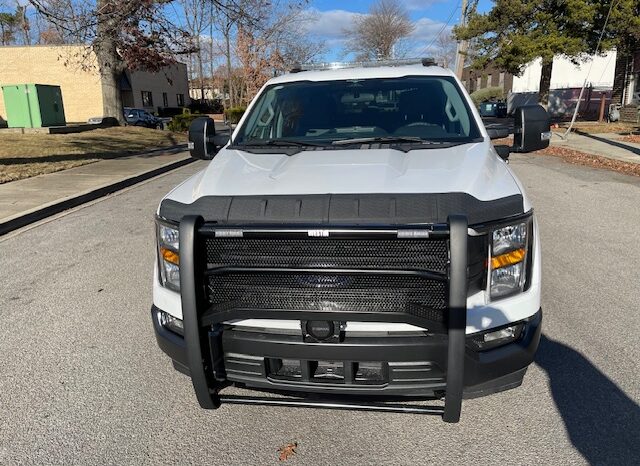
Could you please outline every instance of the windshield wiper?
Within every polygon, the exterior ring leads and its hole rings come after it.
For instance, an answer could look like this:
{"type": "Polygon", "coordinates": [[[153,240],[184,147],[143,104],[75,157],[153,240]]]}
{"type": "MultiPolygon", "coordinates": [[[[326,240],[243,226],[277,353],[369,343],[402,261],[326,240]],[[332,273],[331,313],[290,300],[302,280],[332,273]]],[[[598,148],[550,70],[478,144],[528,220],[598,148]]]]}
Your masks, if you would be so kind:
{"type": "Polygon", "coordinates": [[[279,146],[302,147],[324,147],[327,145],[317,143],[287,139],[265,139],[267,140],[262,140],[246,141],[237,145],[242,146],[244,145],[249,146],[279,146]]]}
{"type": "Polygon", "coordinates": [[[433,144],[438,142],[429,141],[419,137],[407,136],[385,136],[383,137],[366,137],[336,140],[331,143],[334,145],[358,144],[377,143],[410,143],[433,144]]]}

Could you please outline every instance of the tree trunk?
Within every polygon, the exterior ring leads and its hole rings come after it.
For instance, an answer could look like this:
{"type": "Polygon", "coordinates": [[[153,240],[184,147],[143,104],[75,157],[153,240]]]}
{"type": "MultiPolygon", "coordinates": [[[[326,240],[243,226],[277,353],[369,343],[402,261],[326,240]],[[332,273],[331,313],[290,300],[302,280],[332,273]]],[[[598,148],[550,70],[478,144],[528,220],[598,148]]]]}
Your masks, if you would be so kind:
{"type": "Polygon", "coordinates": [[[198,53],[196,57],[198,65],[199,78],[200,82],[201,102],[204,103],[205,101],[205,91],[204,76],[203,63],[201,43],[200,37],[198,37],[197,41],[198,53]]]}
{"type": "Polygon", "coordinates": [[[234,103],[232,81],[231,57],[230,40],[230,25],[228,23],[225,36],[226,46],[225,54],[226,52],[227,70],[227,82],[229,97],[229,107],[234,107],[234,103]]]}
{"type": "Polygon", "coordinates": [[[214,17],[213,13],[214,11],[212,2],[210,5],[211,9],[210,10],[209,24],[210,52],[209,59],[210,75],[209,84],[211,89],[212,95],[212,99],[215,99],[214,90],[214,62],[215,64],[214,55],[214,17]]]}
{"type": "Polygon", "coordinates": [[[110,68],[106,68],[100,71],[102,88],[103,106],[103,116],[116,118],[121,124],[125,123],[121,94],[118,83],[119,78],[119,74],[110,68]]]}
{"type": "Polygon", "coordinates": [[[20,26],[23,36],[24,45],[29,46],[31,45],[30,30],[30,25],[27,16],[27,6],[21,6],[18,4],[17,14],[20,14],[20,26]]]}
{"type": "Polygon", "coordinates": [[[613,104],[623,104],[623,100],[629,63],[629,55],[626,50],[620,49],[617,53],[615,66],[613,88],[611,102],[613,104]]]}
{"type": "MultiPolygon", "coordinates": [[[[114,31],[118,30],[114,21],[110,15],[103,16],[99,14],[97,20],[97,33],[93,45],[93,49],[96,55],[100,75],[101,79],[103,103],[103,116],[116,118],[121,124],[125,123],[122,101],[119,86],[119,77],[124,70],[113,38],[114,31]]],[[[97,3],[97,11],[104,11],[107,0],[99,0],[97,3]]]]}
{"type": "Polygon", "coordinates": [[[553,66],[553,59],[548,60],[543,58],[542,64],[541,75],[539,89],[539,96],[538,101],[545,109],[548,108],[549,94],[551,78],[553,66]]]}

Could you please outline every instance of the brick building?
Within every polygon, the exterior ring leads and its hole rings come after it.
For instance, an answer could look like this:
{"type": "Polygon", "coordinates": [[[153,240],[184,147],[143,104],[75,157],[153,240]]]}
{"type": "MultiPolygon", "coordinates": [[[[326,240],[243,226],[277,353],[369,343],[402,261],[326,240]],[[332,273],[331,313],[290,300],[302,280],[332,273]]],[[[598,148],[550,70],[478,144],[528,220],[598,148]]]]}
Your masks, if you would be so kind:
{"type": "Polygon", "coordinates": [[[514,76],[499,69],[490,64],[486,68],[479,70],[474,69],[470,67],[465,67],[463,71],[462,82],[470,94],[478,90],[490,87],[499,87],[503,88],[505,97],[512,90],[514,76]]]}
{"type": "MultiPolygon", "coordinates": [[[[66,46],[0,46],[0,85],[31,83],[57,85],[61,88],[67,122],[86,122],[89,118],[103,115],[102,82],[95,66],[95,56],[87,47],[80,45],[66,46]]],[[[187,70],[186,65],[179,63],[164,69],[158,73],[152,73],[141,71],[126,71],[120,78],[119,83],[123,106],[143,108],[154,113],[163,107],[182,107],[190,104],[187,70]]],[[[0,91],[0,118],[7,120],[2,94],[0,91]]]]}

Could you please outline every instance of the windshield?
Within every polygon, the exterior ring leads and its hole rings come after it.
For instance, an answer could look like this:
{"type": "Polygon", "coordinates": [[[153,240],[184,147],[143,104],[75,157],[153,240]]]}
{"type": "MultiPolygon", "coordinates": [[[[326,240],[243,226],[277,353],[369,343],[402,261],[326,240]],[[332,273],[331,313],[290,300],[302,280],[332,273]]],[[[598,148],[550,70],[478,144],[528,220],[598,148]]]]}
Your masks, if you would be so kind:
{"type": "Polygon", "coordinates": [[[356,144],[367,140],[385,142],[421,143],[421,141],[463,143],[470,142],[481,136],[465,100],[453,77],[413,77],[314,82],[304,81],[273,85],[265,89],[260,95],[234,140],[235,145],[300,143],[317,146],[348,143],[351,138],[356,144]]]}

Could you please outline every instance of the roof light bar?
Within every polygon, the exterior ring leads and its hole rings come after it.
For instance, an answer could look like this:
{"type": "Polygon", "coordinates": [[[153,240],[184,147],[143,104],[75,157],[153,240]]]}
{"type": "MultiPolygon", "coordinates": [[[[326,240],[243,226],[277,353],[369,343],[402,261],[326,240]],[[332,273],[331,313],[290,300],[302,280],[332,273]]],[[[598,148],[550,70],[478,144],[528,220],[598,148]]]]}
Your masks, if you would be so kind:
{"type": "Polygon", "coordinates": [[[315,71],[334,70],[352,68],[361,68],[391,66],[403,66],[420,64],[425,67],[430,66],[438,66],[438,65],[434,58],[413,58],[411,59],[405,59],[383,60],[363,62],[333,62],[323,63],[295,64],[290,71],[292,73],[296,73],[304,71],[315,71]]]}

